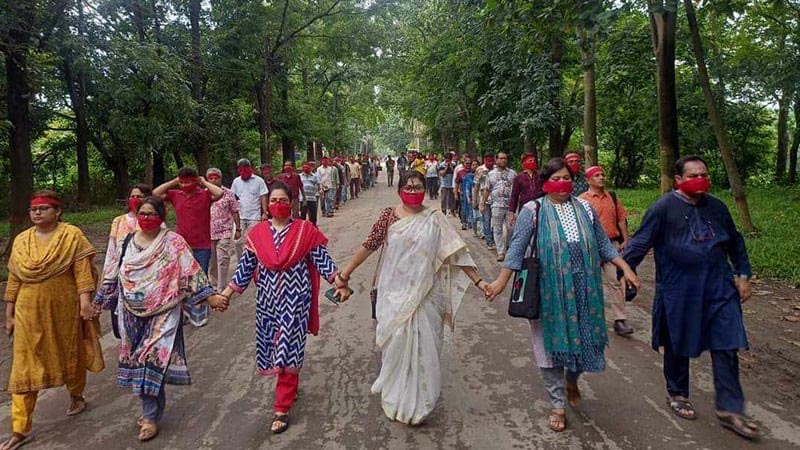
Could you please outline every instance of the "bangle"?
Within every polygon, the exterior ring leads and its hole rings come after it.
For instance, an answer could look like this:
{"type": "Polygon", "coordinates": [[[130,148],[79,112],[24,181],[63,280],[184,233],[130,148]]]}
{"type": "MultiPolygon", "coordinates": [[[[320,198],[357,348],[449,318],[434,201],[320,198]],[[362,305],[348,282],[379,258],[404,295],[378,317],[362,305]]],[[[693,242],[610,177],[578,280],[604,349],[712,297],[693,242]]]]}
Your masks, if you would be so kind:
{"type": "Polygon", "coordinates": [[[350,279],[349,277],[345,278],[344,275],[343,277],[340,271],[338,274],[337,272],[337,277],[342,281],[346,283],[348,283],[350,279]]]}
{"type": "Polygon", "coordinates": [[[474,285],[477,287],[483,280],[484,279],[480,278],[478,280],[474,282],[474,285]]]}

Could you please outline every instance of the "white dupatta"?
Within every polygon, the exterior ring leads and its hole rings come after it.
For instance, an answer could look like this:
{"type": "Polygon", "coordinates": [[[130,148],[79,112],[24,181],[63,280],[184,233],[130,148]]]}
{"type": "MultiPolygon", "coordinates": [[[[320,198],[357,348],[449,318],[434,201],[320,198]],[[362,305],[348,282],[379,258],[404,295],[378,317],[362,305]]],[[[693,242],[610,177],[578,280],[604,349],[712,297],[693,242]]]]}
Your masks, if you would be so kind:
{"type": "Polygon", "coordinates": [[[419,423],[431,412],[439,396],[441,379],[439,355],[444,337],[444,325],[453,326],[456,313],[470,282],[460,267],[476,267],[465,243],[440,211],[427,210],[402,219],[390,225],[378,286],[376,342],[383,352],[381,372],[371,391],[381,393],[384,412],[392,419],[405,423],[419,423]]]}

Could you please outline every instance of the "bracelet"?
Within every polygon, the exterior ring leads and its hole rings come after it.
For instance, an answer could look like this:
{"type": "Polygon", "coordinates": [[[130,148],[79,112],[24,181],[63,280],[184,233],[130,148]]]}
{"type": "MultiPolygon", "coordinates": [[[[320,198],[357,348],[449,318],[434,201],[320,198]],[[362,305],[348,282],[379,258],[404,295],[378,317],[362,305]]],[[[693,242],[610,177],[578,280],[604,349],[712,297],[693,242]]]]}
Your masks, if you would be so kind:
{"type": "Polygon", "coordinates": [[[482,280],[484,279],[480,278],[478,280],[474,282],[474,284],[476,287],[482,282],[484,281],[482,280]]]}
{"type": "Polygon", "coordinates": [[[350,277],[344,278],[341,273],[340,271],[336,276],[342,281],[346,283],[347,283],[350,281],[350,277]]]}

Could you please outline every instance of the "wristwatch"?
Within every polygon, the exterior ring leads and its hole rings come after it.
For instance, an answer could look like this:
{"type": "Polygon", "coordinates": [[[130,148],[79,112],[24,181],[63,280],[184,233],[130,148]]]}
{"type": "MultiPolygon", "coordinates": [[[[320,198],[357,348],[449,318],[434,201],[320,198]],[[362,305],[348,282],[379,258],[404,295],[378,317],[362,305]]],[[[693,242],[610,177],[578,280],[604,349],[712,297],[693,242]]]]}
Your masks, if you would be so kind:
{"type": "Polygon", "coordinates": [[[743,274],[737,274],[736,277],[744,280],[745,281],[749,281],[750,277],[749,275],[743,274]]]}

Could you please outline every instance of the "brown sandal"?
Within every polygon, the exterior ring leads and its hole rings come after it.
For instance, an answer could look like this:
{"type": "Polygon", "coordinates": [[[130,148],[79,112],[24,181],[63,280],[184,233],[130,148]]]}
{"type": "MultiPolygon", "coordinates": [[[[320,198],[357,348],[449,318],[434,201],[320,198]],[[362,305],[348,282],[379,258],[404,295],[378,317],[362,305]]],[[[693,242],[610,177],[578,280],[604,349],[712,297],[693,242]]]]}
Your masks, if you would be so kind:
{"type": "Polygon", "coordinates": [[[81,413],[85,410],[86,406],[86,400],[82,397],[72,397],[70,405],[66,413],[67,416],[73,416],[81,413]]]}
{"type": "Polygon", "coordinates": [[[559,413],[553,410],[548,418],[549,424],[550,429],[556,432],[563,432],[566,428],[566,412],[559,413]]]}
{"type": "Polygon", "coordinates": [[[289,414],[279,414],[277,413],[273,415],[272,422],[271,431],[275,434],[279,434],[284,432],[288,429],[289,425],[289,414]],[[279,424],[277,428],[275,428],[275,424],[279,424]]]}
{"type": "Polygon", "coordinates": [[[720,423],[720,425],[731,430],[737,434],[747,439],[753,440],[759,438],[761,434],[758,425],[748,418],[742,415],[731,413],[722,413],[717,411],[717,417],[720,423]]]}
{"type": "Polygon", "coordinates": [[[566,385],[566,389],[568,404],[572,407],[578,407],[581,401],[581,396],[578,385],[568,382],[566,385]]]}
{"type": "Polygon", "coordinates": [[[157,436],[159,432],[159,428],[157,423],[146,419],[142,419],[139,433],[138,438],[140,442],[146,442],[151,440],[157,436]]]}

